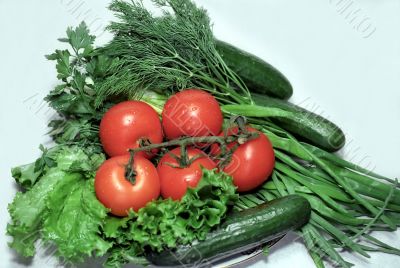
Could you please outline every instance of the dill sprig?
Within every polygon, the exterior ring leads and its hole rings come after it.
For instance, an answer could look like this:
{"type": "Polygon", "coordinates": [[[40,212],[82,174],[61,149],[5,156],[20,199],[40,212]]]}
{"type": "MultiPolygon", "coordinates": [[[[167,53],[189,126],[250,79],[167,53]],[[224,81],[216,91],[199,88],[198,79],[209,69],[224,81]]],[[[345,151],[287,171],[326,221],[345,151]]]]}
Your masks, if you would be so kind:
{"type": "Polygon", "coordinates": [[[109,76],[103,81],[98,84],[96,89],[97,97],[96,104],[100,106],[109,95],[123,95],[129,98],[139,98],[147,88],[165,93],[178,91],[185,88],[196,87],[209,91],[223,103],[251,103],[251,97],[246,86],[235,73],[228,68],[216,50],[215,41],[210,24],[210,20],[205,10],[197,7],[194,3],[188,0],[151,0],[162,12],[162,16],[155,16],[143,6],[142,1],[135,1],[127,2],[119,0],[114,0],[109,7],[120,21],[111,23],[108,28],[114,35],[113,40],[97,52],[113,58],[113,63],[109,71],[109,76]]]}

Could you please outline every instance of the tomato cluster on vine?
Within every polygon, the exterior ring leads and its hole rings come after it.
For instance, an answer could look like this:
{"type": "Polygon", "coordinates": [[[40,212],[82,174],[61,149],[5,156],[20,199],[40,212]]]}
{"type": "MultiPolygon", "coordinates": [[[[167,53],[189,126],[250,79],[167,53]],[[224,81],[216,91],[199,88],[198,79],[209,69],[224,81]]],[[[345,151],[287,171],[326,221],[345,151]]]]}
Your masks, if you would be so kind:
{"type": "Polygon", "coordinates": [[[261,185],[271,175],[274,165],[274,153],[271,143],[265,134],[249,126],[239,125],[222,130],[224,120],[220,106],[215,98],[208,92],[198,89],[187,89],[172,95],[165,103],[161,119],[155,110],[148,104],[141,101],[133,100],[122,102],[110,108],[104,115],[100,124],[100,139],[104,150],[109,158],[101,165],[96,174],[95,181],[95,189],[97,198],[116,216],[127,216],[130,209],[137,211],[151,201],[160,197],[180,200],[185,194],[188,187],[196,187],[202,177],[202,169],[217,169],[232,176],[234,184],[239,192],[249,191],[261,185]]]}

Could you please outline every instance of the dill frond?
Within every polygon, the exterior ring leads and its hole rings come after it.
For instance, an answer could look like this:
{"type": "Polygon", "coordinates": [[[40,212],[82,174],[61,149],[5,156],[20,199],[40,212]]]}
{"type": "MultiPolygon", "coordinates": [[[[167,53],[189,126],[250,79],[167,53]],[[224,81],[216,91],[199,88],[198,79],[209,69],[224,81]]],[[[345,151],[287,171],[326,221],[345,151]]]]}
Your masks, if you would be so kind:
{"type": "Polygon", "coordinates": [[[221,101],[227,103],[251,103],[251,98],[247,88],[237,75],[226,66],[216,50],[214,37],[211,28],[210,20],[205,10],[198,7],[190,0],[151,0],[162,12],[162,16],[155,16],[143,6],[142,2],[134,0],[130,2],[115,0],[111,3],[110,8],[116,15],[118,21],[111,23],[108,28],[114,35],[113,40],[105,46],[99,49],[99,53],[105,54],[114,59],[108,72],[109,76],[96,86],[97,95],[96,104],[100,106],[109,95],[123,95],[129,98],[139,98],[147,88],[166,93],[178,91],[185,88],[195,87],[210,91],[221,101]]]}

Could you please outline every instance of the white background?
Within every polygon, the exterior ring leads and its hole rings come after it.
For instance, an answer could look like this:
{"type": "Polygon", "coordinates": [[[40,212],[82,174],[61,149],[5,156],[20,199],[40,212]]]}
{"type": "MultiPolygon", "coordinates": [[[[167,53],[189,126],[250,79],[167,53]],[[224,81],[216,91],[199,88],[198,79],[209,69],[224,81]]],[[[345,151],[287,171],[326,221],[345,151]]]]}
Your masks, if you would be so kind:
{"type": "MultiPolygon", "coordinates": [[[[328,117],[343,128],[347,134],[348,144],[342,154],[348,159],[388,176],[400,176],[399,154],[400,148],[400,1],[396,0],[305,0],[301,1],[243,0],[198,0],[197,2],[207,8],[213,21],[216,36],[256,54],[280,69],[289,79],[294,87],[293,101],[328,117]],[[344,9],[350,2],[354,3],[344,9]]],[[[45,107],[40,109],[41,99],[57,83],[54,65],[43,57],[61,45],[55,39],[63,36],[67,26],[76,25],[85,17],[95,34],[100,35],[99,42],[103,42],[110,37],[99,30],[113,17],[106,8],[108,1],[80,0],[17,0],[0,0],[0,49],[1,53],[0,70],[0,158],[1,208],[0,267],[51,267],[57,264],[55,260],[41,253],[32,262],[19,259],[6,245],[9,238],[4,235],[9,218],[6,207],[16,193],[16,187],[10,175],[10,167],[34,160],[39,154],[38,145],[48,141],[45,135],[47,122],[52,113],[45,107]]],[[[242,266],[261,267],[313,267],[312,262],[300,241],[292,242],[294,236],[289,236],[275,247],[268,258],[261,258],[242,266]]],[[[400,257],[373,254],[369,262],[357,257],[345,256],[359,267],[399,267],[400,257]]],[[[400,232],[378,235],[395,246],[400,247],[400,232]]]]}

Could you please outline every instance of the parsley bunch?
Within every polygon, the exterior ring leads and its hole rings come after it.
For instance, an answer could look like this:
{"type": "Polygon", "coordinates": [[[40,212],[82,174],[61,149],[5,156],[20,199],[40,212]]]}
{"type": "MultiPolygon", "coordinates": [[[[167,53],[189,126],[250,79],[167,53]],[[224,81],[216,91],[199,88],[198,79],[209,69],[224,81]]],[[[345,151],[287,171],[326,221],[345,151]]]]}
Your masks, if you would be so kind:
{"type": "Polygon", "coordinates": [[[58,50],[51,54],[46,56],[47,59],[56,61],[57,77],[62,83],[56,86],[45,98],[51,107],[59,113],[60,119],[53,120],[48,124],[51,129],[49,133],[57,143],[66,145],[69,144],[78,144],[82,146],[89,145],[99,145],[98,134],[98,126],[101,118],[108,107],[112,105],[115,101],[106,100],[104,107],[98,108],[93,104],[96,97],[94,85],[103,79],[112,62],[111,59],[103,55],[96,55],[94,49],[93,45],[95,37],[90,34],[86,25],[83,21],[76,29],[67,28],[67,38],[60,38],[59,41],[69,44],[70,49],[58,50]]]}

